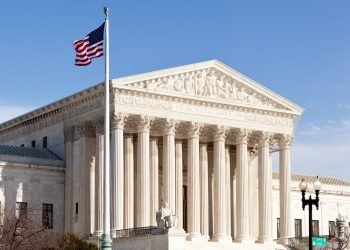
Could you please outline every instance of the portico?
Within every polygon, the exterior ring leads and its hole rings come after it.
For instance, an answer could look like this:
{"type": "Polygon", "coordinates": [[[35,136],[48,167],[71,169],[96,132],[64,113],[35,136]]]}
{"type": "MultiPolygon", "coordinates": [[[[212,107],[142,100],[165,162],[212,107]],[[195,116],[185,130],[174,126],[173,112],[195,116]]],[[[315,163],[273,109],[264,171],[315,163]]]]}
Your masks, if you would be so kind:
{"type": "MultiPolygon", "coordinates": [[[[111,81],[111,199],[111,220],[112,236],[116,230],[156,225],[155,215],[162,201],[167,202],[171,211],[177,216],[177,226],[188,233],[187,241],[205,241],[272,244],[272,173],[271,150],[278,150],[280,162],[280,223],[281,241],[291,237],[290,152],[296,120],[303,112],[300,107],[217,61],[200,63],[117,79],[111,81]]],[[[50,127],[58,124],[64,137],[64,155],[66,167],[65,200],[65,230],[84,235],[100,236],[103,226],[102,188],[103,184],[103,116],[103,85],[97,85],[51,105],[32,114],[39,117],[31,125],[35,130],[35,123],[45,119],[44,126],[50,127]],[[54,118],[48,119],[47,112],[54,118]]]]}

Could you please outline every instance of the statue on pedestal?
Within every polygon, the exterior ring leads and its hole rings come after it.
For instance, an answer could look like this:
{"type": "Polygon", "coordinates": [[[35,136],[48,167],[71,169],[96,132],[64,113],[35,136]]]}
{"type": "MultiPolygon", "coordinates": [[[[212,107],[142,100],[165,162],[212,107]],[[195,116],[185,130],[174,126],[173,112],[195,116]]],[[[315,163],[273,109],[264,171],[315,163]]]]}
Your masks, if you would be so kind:
{"type": "Polygon", "coordinates": [[[175,227],[175,223],[174,217],[176,216],[172,214],[168,206],[168,203],[163,201],[162,206],[158,212],[156,212],[157,228],[170,228],[175,227]]]}

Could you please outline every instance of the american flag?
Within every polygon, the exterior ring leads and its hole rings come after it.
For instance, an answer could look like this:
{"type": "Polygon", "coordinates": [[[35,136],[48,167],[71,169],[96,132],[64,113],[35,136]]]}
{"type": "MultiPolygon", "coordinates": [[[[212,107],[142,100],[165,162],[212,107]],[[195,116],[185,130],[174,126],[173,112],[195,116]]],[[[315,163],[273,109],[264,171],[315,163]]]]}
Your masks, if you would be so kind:
{"type": "Polygon", "coordinates": [[[104,22],[101,26],[90,33],[83,39],[81,40],[77,40],[73,42],[73,45],[76,52],[75,65],[80,66],[85,66],[90,64],[91,63],[91,59],[98,57],[103,56],[103,48],[104,32],[104,28],[105,24],[104,22]]]}

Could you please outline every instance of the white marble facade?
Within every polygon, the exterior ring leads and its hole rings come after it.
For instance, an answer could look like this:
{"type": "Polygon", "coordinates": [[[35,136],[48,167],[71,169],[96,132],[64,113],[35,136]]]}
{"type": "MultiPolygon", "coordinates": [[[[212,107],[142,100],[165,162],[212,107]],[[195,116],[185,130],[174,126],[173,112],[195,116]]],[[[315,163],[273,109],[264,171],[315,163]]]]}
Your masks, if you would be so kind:
{"type": "MultiPolygon", "coordinates": [[[[162,200],[168,202],[170,208],[178,217],[178,227],[186,230],[189,241],[205,241],[247,243],[253,242],[270,243],[274,237],[272,210],[273,198],[271,150],[279,150],[280,190],[279,195],[281,242],[292,236],[291,223],[292,218],[291,201],[291,170],[290,153],[296,121],[302,113],[302,108],[217,61],[209,61],[200,63],[117,79],[111,81],[111,199],[111,220],[112,234],[120,229],[155,225],[155,214],[162,200]]],[[[100,235],[103,227],[102,187],[103,181],[103,85],[100,84],[0,125],[0,143],[12,145],[29,144],[31,140],[47,136],[49,149],[66,159],[64,229],[82,235],[100,235]],[[75,205],[79,204],[79,217],[75,213],[75,205]]]]}

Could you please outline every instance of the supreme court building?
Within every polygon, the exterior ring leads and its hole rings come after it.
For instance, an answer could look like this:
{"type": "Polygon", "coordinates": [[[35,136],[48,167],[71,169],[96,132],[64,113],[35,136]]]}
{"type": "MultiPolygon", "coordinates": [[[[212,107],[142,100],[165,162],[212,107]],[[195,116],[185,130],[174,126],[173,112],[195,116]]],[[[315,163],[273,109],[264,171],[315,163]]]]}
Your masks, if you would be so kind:
{"type": "MultiPolygon", "coordinates": [[[[279,239],[281,243],[292,237],[291,186],[291,170],[290,153],[296,122],[302,113],[302,108],[218,61],[214,60],[111,80],[110,86],[111,134],[111,234],[115,235],[116,230],[151,226],[156,225],[156,212],[160,207],[161,201],[166,201],[177,218],[177,227],[186,230],[188,242],[235,242],[236,246],[242,244],[265,245],[271,243],[274,237],[272,171],[271,151],[279,155],[279,239]]],[[[77,233],[81,236],[101,236],[103,225],[103,151],[104,135],[103,128],[104,84],[99,84],[4,123],[0,125],[0,143],[18,151],[18,146],[22,146],[24,151],[34,148],[53,155],[42,155],[41,162],[16,162],[16,166],[24,169],[17,172],[31,185],[42,186],[36,198],[28,190],[28,186],[14,186],[14,190],[21,190],[22,195],[11,194],[12,200],[24,199],[26,193],[36,201],[48,196],[52,200],[57,230],[77,233]],[[44,173],[24,175],[29,163],[29,168],[35,166],[44,173]]]]}

